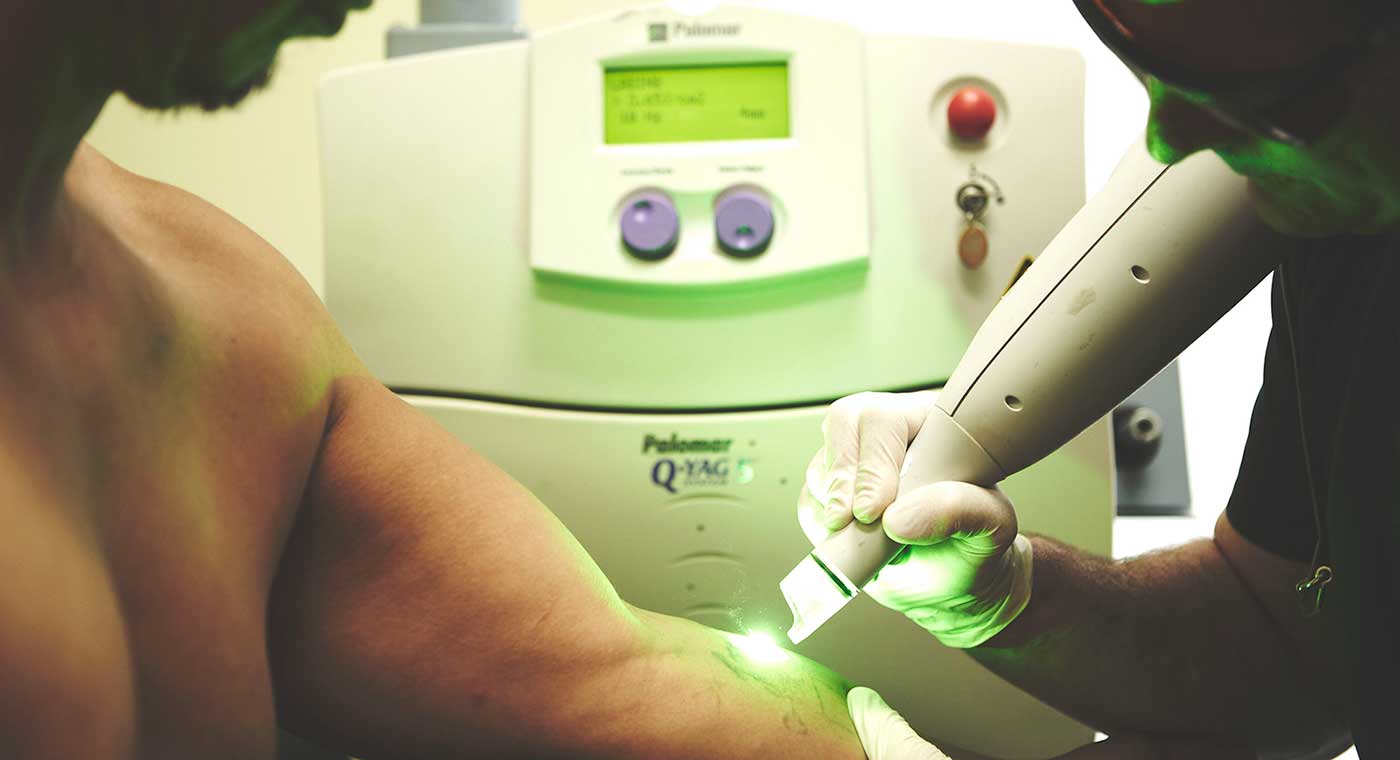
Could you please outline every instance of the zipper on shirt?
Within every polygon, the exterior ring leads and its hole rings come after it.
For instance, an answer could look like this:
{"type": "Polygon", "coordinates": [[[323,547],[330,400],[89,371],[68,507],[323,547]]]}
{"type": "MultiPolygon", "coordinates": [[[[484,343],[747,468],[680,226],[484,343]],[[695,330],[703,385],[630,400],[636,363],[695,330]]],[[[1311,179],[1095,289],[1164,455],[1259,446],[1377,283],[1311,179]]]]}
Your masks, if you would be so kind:
{"type": "Polygon", "coordinates": [[[1303,463],[1314,520],[1316,540],[1310,564],[1312,573],[1296,582],[1294,589],[1300,610],[1304,617],[1316,616],[1323,607],[1326,588],[1334,578],[1333,570],[1328,563],[1328,547],[1326,523],[1319,504],[1310,459],[1310,450],[1307,439],[1301,387],[1301,375],[1289,296],[1288,280],[1284,273],[1284,267],[1281,262],[1274,273],[1278,282],[1285,319],[1293,377],[1299,429],[1299,440],[1302,447],[1303,463]]]}

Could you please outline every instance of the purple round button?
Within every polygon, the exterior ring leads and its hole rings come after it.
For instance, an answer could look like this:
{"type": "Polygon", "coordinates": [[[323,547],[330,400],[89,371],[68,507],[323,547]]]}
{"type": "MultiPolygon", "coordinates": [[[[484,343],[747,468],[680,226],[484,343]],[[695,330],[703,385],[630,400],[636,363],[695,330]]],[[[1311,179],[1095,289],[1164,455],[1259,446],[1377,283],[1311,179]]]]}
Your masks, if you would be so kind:
{"type": "Polygon", "coordinates": [[[679,217],[674,204],[668,196],[658,191],[640,191],[629,197],[622,208],[620,223],[621,236],[625,248],[634,257],[649,261],[664,259],[674,250],[678,239],[679,227],[679,217]]]}
{"type": "Polygon", "coordinates": [[[715,227],[717,240],[722,250],[732,256],[743,258],[755,257],[763,253],[771,241],[774,229],[774,218],[769,200],[758,191],[735,189],[722,194],[715,205],[715,227]]]}

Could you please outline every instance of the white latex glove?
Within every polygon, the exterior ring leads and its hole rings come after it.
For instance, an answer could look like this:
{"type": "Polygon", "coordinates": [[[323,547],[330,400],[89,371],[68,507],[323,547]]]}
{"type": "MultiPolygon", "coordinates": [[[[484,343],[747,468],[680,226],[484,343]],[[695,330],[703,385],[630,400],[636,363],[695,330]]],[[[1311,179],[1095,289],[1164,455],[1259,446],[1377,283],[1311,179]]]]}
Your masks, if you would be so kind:
{"type": "Polygon", "coordinates": [[[1014,508],[1001,491],[957,482],[932,483],[895,499],[907,451],[937,398],[931,391],[902,394],[861,393],[838,400],[829,410],[823,424],[824,444],[809,464],[798,506],[800,524],[814,546],[855,518],[868,523],[880,518],[889,537],[913,546],[883,570],[865,589],[878,603],[901,612],[947,645],[962,648],[978,646],[1009,625],[1028,603],[1031,591],[1032,552],[1030,542],[1018,534],[1014,508]]]}
{"type": "Polygon", "coordinates": [[[947,755],[931,744],[922,739],[907,723],[904,718],[887,705],[875,691],[865,687],[857,687],[848,692],[848,708],[864,749],[869,760],[950,760],[947,755]]]}

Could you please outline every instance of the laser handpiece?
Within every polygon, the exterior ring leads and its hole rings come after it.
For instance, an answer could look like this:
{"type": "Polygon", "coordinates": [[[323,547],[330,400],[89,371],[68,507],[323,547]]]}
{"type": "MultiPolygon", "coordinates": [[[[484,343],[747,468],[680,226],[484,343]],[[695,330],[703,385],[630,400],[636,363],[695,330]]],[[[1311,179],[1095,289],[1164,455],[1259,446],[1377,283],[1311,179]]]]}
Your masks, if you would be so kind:
{"type": "MultiPolygon", "coordinates": [[[[1040,460],[1106,414],[1163,367],[1242,298],[1269,272],[1291,242],[1265,227],[1250,207],[1248,183],[1209,152],[1166,167],[1152,160],[1141,139],[1125,155],[1104,188],[1077,213],[989,314],[936,401],[935,407],[911,445],[898,490],[902,494],[932,482],[952,480],[990,486],[1040,460]]],[[[788,638],[799,643],[844,607],[904,546],[888,538],[880,524],[852,522],[820,543],[779,585],[795,617],[788,638]]]]}

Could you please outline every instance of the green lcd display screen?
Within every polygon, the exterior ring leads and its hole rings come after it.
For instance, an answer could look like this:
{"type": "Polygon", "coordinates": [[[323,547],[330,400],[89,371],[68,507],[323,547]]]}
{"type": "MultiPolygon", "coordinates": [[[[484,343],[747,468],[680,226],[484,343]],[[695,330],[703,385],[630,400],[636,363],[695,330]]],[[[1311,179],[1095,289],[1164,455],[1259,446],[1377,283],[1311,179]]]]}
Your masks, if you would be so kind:
{"type": "Polygon", "coordinates": [[[616,144],[783,138],[790,136],[787,63],[604,69],[604,143],[616,144]]]}

